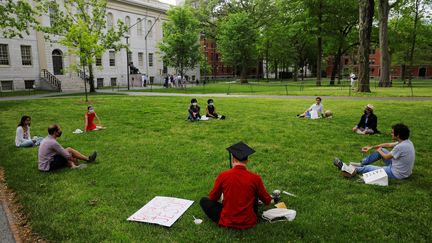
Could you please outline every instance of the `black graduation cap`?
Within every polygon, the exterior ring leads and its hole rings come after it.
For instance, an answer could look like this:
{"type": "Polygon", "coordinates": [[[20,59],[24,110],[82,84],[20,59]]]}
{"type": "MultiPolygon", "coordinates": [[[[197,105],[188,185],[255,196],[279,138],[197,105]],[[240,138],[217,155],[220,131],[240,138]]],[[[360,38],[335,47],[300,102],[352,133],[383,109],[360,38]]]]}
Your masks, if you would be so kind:
{"type": "Polygon", "coordinates": [[[243,161],[247,160],[248,156],[254,153],[255,151],[255,150],[251,148],[246,144],[243,142],[241,141],[237,143],[227,148],[227,149],[229,152],[230,168],[231,166],[231,154],[237,159],[241,161],[243,161]]]}

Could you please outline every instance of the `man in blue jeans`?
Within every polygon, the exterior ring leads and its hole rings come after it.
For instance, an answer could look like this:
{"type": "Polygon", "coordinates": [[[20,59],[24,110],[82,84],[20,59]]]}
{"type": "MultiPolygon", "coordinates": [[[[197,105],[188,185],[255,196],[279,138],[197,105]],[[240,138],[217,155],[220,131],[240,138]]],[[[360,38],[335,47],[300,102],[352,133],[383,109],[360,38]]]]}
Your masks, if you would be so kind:
{"type": "MultiPolygon", "coordinates": [[[[392,140],[397,142],[389,143],[385,143],[373,146],[366,146],[362,148],[362,152],[366,153],[373,149],[377,150],[366,157],[365,157],[354,171],[353,173],[348,173],[342,170],[344,177],[354,177],[357,173],[361,174],[380,169],[384,169],[389,178],[402,179],[409,177],[412,173],[415,159],[415,150],[413,144],[409,139],[410,131],[406,125],[400,123],[392,126],[392,140]],[[385,166],[383,167],[371,165],[371,164],[379,160],[384,160],[385,166]],[[390,152],[385,148],[393,148],[390,152]]],[[[334,165],[341,169],[342,169],[343,163],[339,158],[335,158],[334,165]]]]}

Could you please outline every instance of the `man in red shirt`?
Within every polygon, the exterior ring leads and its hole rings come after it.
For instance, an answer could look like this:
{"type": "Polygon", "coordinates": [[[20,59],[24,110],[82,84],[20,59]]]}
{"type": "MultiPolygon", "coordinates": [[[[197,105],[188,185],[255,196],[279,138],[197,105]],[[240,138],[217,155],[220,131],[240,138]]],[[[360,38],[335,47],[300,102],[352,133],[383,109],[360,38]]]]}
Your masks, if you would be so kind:
{"type": "Polygon", "coordinates": [[[210,192],[209,197],[204,197],[200,200],[200,204],[203,210],[210,219],[222,226],[237,229],[245,229],[254,227],[257,223],[258,219],[257,220],[258,199],[262,201],[264,204],[269,205],[272,200],[271,196],[267,193],[260,176],[251,172],[246,169],[246,165],[248,162],[248,156],[255,152],[254,150],[242,142],[233,145],[227,149],[230,153],[232,169],[222,172],[217,178],[213,188],[210,192]],[[223,203],[217,202],[221,197],[223,193],[223,203]]]}

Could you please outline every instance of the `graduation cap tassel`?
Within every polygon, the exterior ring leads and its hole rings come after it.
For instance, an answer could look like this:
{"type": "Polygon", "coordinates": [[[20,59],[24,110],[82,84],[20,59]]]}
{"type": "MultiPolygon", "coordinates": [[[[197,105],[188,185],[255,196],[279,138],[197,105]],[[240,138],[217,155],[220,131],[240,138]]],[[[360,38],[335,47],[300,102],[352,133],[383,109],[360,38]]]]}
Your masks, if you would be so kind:
{"type": "Polygon", "coordinates": [[[232,160],[231,162],[232,156],[231,158],[231,154],[229,151],[229,168],[232,169],[232,160]]]}

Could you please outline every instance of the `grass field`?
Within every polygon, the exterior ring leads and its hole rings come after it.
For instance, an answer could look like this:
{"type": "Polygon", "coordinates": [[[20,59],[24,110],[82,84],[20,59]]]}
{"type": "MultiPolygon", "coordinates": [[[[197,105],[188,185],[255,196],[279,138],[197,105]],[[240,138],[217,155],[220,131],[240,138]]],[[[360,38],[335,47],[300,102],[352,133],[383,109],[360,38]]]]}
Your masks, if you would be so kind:
{"type": "Polygon", "coordinates": [[[237,82],[211,82],[206,85],[190,85],[185,88],[156,89],[150,90],[148,89],[140,91],[147,92],[187,93],[197,94],[202,93],[250,94],[255,95],[296,95],[307,96],[311,95],[332,96],[354,96],[375,97],[379,96],[402,97],[417,96],[428,97],[432,96],[432,80],[413,80],[413,84],[412,88],[405,85],[399,80],[395,80],[392,88],[384,88],[378,87],[378,80],[371,80],[370,87],[371,93],[359,93],[351,90],[349,81],[343,80],[341,84],[329,85],[329,79],[324,79],[321,87],[317,87],[314,80],[299,81],[295,82],[291,80],[287,81],[272,81],[268,82],[264,80],[250,80],[248,84],[241,84],[237,82]]]}
{"type": "MultiPolygon", "coordinates": [[[[186,110],[191,97],[152,97],[96,96],[91,99],[107,130],[78,135],[72,134],[73,130],[83,127],[83,117],[86,107],[82,97],[40,99],[36,101],[0,101],[0,166],[5,168],[7,185],[16,191],[34,231],[50,241],[84,242],[269,242],[309,241],[358,242],[429,242],[432,238],[432,170],[431,166],[432,122],[429,118],[432,101],[323,100],[324,107],[335,112],[334,119],[314,120],[296,119],[295,115],[305,110],[314,100],[215,98],[215,105],[221,113],[227,116],[227,120],[215,120],[192,123],[186,121],[186,110]],[[279,189],[298,194],[297,198],[282,198],[288,207],[297,211],[297,217],[293,222],[261,223],[254,229],[238,231],[219,228],[208,220],[198,205],[199,198],[208,194],[217,175],[228,167],[226,147],[242,139],[258,151],[250,157],[249,170],[260,174],[268,191],[279,189]],[[416,148],[416,161],[412,177],[404,181],[391,180],[388,187],[372,186],[342,178],[331,162],[336,155],[347,161],[361,160],[360,146],[390,141],[390,125],[405,122],[413,132],[411,138],[416,148]],[[15,127],[23,113],[32,117],[32,135],[46,135],[47,124],[58,123],[63,127],[63,135],[59,140],[65,147],[70,146],[88,154],[95,150],[99,153],[97,162],[82,170],[62,170],[55,173],[42,173],[37,170],[37,148],[17,149],[14,145],[15,127]],[[196,201],[191,207],[171,228],[125,221],[128,217],[157,195],[183,198],[196,201]],[[366,103],[373,103],[379,120],[378,127],[383,134],[372,136],[359,136],[351,132],[351,127],[357,123],[366,103]],[[205,220],[202,225],[193,224],[193,215],[205,220]]],[[[197,97],[203,109],[206,98],[197,97]]]]}
{"type": "Polygon", "coordinates": [[[24,90],[22,91],[0,91],[0,98],[3,97],[20,96],[27,96],[40,94],[53,93],[57,93],[53,91],[39,90],[24,90]]]}

